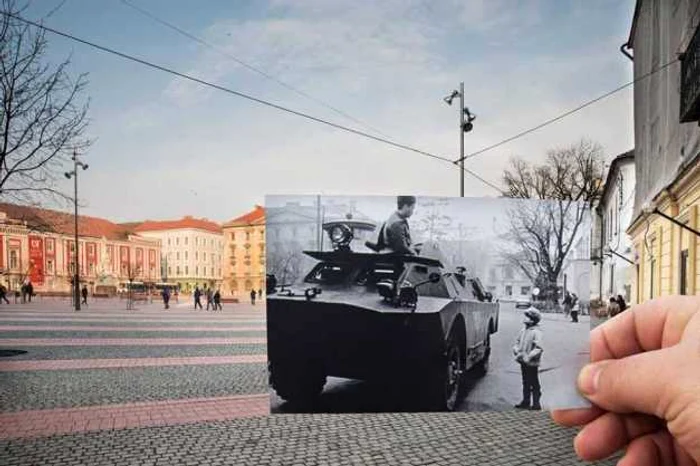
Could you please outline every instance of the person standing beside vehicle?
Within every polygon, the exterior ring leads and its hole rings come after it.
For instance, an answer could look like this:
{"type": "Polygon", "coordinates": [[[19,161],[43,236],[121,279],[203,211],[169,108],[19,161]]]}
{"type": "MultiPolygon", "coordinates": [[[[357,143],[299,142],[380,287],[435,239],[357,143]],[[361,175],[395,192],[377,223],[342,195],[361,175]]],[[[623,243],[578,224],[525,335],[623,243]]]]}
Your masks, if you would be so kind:
{"type": "Polygon", "coordinates": [[[539,368],[543,351],[542,340],[542,331],[539,325],[541,318],[541,314],[537,308],[532,306],[525,311],[524,327],[520,332],[512,348],[515,359],[520,365],[521,369],[522,383],[522,401],[514,407],[521,409],[541,410],[541,387],[539,377],[539,368]]]}

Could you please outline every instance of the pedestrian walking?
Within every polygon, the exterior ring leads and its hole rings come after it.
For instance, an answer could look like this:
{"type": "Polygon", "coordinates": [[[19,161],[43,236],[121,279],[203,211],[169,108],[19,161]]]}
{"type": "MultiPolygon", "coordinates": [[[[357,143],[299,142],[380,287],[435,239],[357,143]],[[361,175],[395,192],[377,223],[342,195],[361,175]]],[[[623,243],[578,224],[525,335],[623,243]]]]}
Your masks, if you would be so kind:
{"type": "Polygon", "coordinates": [[[162,292],[162,297],[164,305],[164,309],[169,309],[170,291],[169,287],[165,287],[162,292]]]}
{"type": "Polygon", "coordinates": [[[88,296],[88,290],[86,285],[84,285],[81,291],[82,299],[81,304],[85,304],[86,305],[88,304],[87,300],[88,296]]]}
{"type": "Polygon", "coordinates": [[[541,387],[539,377],[539,368],[543,351],[542,340],[542,331],[539,325],[541,318],[541,313],[533,305],[525,311],[524,327],[520,332],[513,347],[513,352],[516,362],[520,363],[522,380],[522,401],[514,407],[521,409],[541,410],[541,387]]]}
{"type": "Polygon", "coordinates": [[[572,297],[570,293],[568,292],[567,291],[563,301],[564,308],[564,312],[566,316],[569,316],[572,306],[572,297]]]}
{"type": "Polygon", "coordinates": [[[252,305],[255,305],[256,294],[255,290],[251,290],[250,294],[251,302],[252,305]]]}
{"type": "Polygon", "coordinates": [[[213,296],[214,304],[214,310],[222,310],[221,299],[221,294],[219,289],[217,289],[213,296]]]}
{"type": "Polygon", "coordinates": [[[258,289],[257,294],[257,298],[258,300],[262,300],[262,290],[260,289],[258,289]]]}
{"type": "Polygon", "coordinates": [[[613,296],[614,297],[610,297],[608,305],[608,314],[610,318],[614,317],[621,312],[621,308],[615,297],[613,296]]]}
{"type": "Polygon", "coordinates": [[[194,305],[195,311],[199,306],[199,309],[204,309],[202,308],[201,299],[201,295],[202,293],[200,289],[196,285],[194,292],[194,305]]]}
{"type": "Polygon", "coordinates": [[[206,292],[207,308],[207,312],[210,308],[211,307],[215,309],[214,307],[213,298],[213,293],[211,288],[207,288],[206,292]]]}
{"type": "Polygon", "coordinates": [[[22,304],[25,304],[26,302],[27,286],[28,285],[27,280],[24,280],[22,284],[20,289],[21,295],[22,304]]]}
{"type": "Polygon", "coordinates": [[[619,308],[619,312],[621,312],[625,311],[628,307],[622,295],[618,294],[617,297],[617,303],[620,309],[619,308]]]}
{"type": "Polygon", "coordinates": [[[31,303],[32,298],[34,294],[34,289],[31,280],[28,280],[27,284],[27,288],[28,302],[31,303]]]}
{"type": "Polygon", "coordinates": [[[7,289],[4,285],[0,285],[0,302],[4,300],[6,304],[10,304],[7,298],[7,289]]]}

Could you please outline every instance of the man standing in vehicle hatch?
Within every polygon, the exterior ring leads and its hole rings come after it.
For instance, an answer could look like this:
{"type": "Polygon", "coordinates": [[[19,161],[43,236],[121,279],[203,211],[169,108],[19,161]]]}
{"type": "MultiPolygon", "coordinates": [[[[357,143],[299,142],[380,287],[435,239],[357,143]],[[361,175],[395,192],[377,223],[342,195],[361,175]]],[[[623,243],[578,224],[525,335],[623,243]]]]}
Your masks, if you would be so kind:
{"type": "Polygon", "coordinates": [[[384,243],[387,247],[400,254],[416,255],[411,248],[411,240],[409,226],[407,219],[413,215],[417,199],[413,196],[397,196],[397,211],[394,212],[385,223],[384,228],[384,243]]]}
{"type": "Polygon", "coordinates": [[[513,353],[517,361],[521,367],[523,400],[515,407],[519,409],[541,410],[540,397],[541,399],[541,388],[539,378],[539,367],[543,350],[542,343],[542,332],[539,326],[541,315],[539,311],[532,305],[525,313],[524,327],[520,332],[513,347],[513,353]]]}

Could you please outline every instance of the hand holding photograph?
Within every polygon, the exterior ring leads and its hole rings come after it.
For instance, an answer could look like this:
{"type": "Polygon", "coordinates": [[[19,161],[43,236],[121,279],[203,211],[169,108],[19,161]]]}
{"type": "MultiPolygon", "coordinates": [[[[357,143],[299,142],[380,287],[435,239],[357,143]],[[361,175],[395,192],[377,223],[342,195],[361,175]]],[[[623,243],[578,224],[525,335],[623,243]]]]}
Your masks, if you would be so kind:
{"type": "Polygon", "coordinates": [[[445,198],[402,196],[267,196],[266,201],[268,363],[272,413],[315,412],[466,411],[518,409],[545,410],[591,406],[577,391],[575,381],[579,370],[588,362],[590,275],[590,212],[584,204],[568,201],[544,201],[497,198],[445,198]]]}

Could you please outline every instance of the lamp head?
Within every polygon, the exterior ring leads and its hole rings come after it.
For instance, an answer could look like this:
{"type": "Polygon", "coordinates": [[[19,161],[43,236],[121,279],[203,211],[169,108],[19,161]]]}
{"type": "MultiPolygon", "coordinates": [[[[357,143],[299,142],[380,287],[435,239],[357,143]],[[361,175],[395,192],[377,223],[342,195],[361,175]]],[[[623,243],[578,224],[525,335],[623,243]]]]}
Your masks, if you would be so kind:
{"type": "Polygon", "coordinates": [[[453,99],[458,96],[459,96],[459,92],[455,90],[454,90],[451,95],[444,98],[444,100],[447,104],[451,106],[452,104],[453,99]]]}
{"type": "Polygon", "coordinates": [[[72,172],[65,172],[64,175],[67,179],[70,179],[72,176],[72,172]]]}

